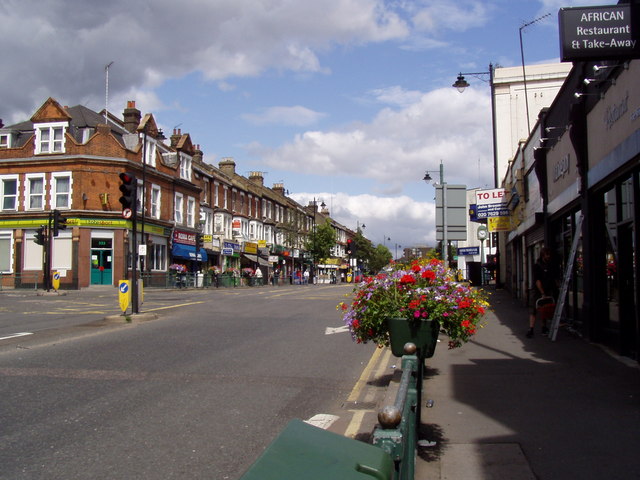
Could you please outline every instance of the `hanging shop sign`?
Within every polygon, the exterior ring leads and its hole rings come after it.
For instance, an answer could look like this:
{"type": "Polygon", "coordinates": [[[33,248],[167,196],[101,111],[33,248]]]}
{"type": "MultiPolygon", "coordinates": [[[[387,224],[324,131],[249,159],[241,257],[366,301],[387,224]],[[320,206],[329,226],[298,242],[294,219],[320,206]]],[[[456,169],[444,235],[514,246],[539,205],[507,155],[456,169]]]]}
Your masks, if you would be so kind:
{"type": "Polygon", "coordinates": [[[620,59],[640,58],[640,5],[621,4],[600,6],[561,8],[559,12],[559,22],[561,61],[574,61],[620,59]]]}

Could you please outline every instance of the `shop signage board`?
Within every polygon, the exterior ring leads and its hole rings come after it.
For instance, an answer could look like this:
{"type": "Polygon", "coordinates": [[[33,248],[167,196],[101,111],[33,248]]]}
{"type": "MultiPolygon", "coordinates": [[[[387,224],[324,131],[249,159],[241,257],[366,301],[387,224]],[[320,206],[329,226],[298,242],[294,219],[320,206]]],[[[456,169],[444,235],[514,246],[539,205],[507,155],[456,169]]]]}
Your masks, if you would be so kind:
{"type": "Polygon", "coordinates": [[[573,61],[621,59],[627,60],[640,57],[640,5],[625,4],[600,6],[560,8],[559,13],[559,22],[561,61],[573,61]]]}
{"type": "Polygon", "coordinates": [[[480,253],[480,247],[476,246],[474,247],[461,247],[457,248],[457,252],[458,256],[479,255],[480,253]]]}
{"type": "Polygon", "coordinates": [[[513,230],[512,226],[511,217],[501,216],[503,217],[491,217],[487,219],[487,226],[489,232],[507,232],[513,230]]]}
{"type": "Polygon", "coordinates": [[[484,219],[494,217],[510,216],[510,210],[506,201],[507,199],[506,194],[504,189],[491,189],[489,190],[479,190],[476,192],[477,218],[480,219],[484,219]]]}

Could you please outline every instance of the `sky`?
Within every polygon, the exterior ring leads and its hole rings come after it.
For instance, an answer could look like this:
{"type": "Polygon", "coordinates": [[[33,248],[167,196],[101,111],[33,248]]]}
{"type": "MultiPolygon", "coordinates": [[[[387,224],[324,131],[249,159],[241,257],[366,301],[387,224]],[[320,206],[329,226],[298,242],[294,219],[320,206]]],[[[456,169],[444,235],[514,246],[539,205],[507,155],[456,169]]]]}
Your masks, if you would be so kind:
{"type": "Polygon", "coordinates": [[[178,128],[203,150],[205,161],[215,165],[225,157],[235,158],[237,174],[263,171],[267,187],[282,182],[292,198],[301,203],[324,202],[335,220],[353,230],[360,226],[368,240],[388,246],[394,255],[404,247],[435,245],[435,186],[422,181],[427,170],[436,179],[442,161],[445,182],[475,188],[493,188],[490,94],[488,75],[465,76],[472,86],[461,93],[451,87],[459,72],[488,72],[490,64],[506,67],[522,65],[519,36],[521,26],[525,64],[559,62],[558,10],[562,7],[614,4],[618,1],[562,0],[179,0],[3,0],[0,4],[0,36],[3,64],[0,74],[0,117],[6,125],[27,120],[49,96],[67,106],[84,105],[99,112],[106,107],[120,118],[128,100],[144,113],[152,113],[167,137],[178,128]],[[522,26],[549,13],[544,19],[522,26]]]}

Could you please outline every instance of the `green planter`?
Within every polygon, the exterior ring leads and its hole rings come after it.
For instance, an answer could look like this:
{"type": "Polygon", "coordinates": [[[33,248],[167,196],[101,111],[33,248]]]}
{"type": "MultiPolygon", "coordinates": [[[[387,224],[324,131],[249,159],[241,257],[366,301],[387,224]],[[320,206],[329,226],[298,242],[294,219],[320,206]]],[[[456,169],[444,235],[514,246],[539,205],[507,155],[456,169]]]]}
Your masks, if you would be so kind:
{"type": "Polygon", "coordinates": [[[430,319],[426,320],[408,320],[405,318],[389,318],[387,321],[392,352],[395,357],[402,357],[404,353],[404,345],[408,342],[414,343],[418,349],[418,357],[423,358],[429,358],[433,356],[437,342],[440,326],[439,321],[430,319]]]}

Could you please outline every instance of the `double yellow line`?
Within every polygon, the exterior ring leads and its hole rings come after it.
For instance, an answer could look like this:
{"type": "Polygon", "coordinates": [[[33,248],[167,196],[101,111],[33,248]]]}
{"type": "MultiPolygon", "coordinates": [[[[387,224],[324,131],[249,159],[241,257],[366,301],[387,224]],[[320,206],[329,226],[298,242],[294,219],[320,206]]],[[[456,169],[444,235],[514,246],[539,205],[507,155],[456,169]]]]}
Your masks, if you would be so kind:
{"type": "MultiPolygon", "coordinates": [[[[370,359],[347,399],[347,403],[354,403],[359,400],[366,402],[374,400],[373,396],[375,392],[365,392],[363,399],[359,398],[363,395],[363,390],[368,383],[372,379],[381,377],[385,373],[391,354],[390,348],[377,348],[370,359]]],[[[344,436],[352,438],[358,433],[364,419],[365,414],[373,412],[373,410],[367,409],[349,410],[353,415],[345,431],[344,436]]]]}

